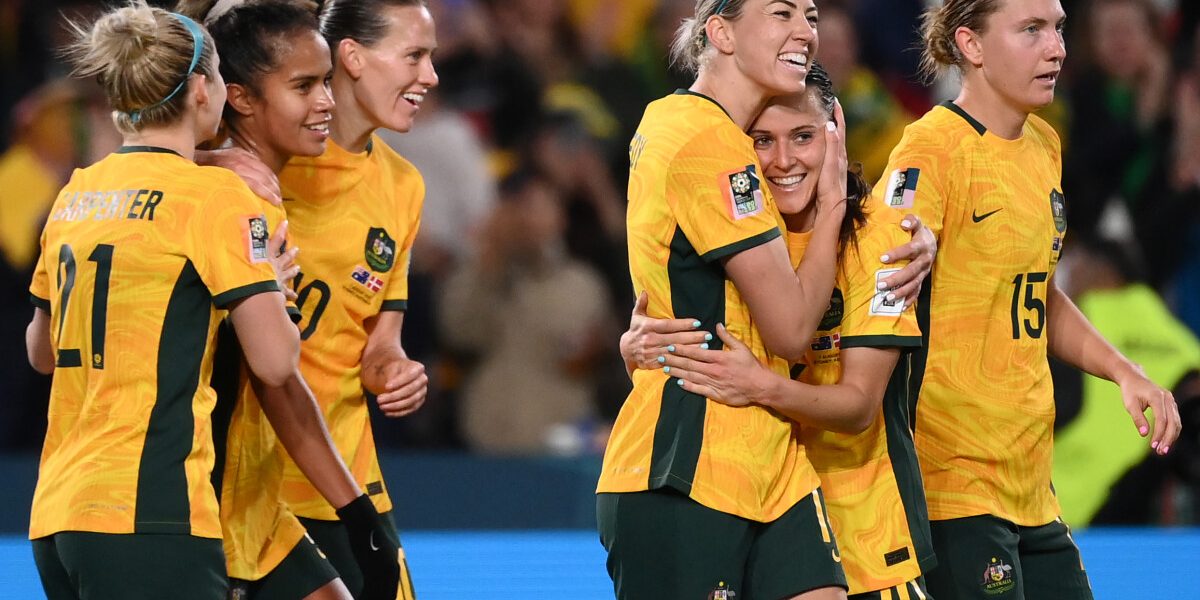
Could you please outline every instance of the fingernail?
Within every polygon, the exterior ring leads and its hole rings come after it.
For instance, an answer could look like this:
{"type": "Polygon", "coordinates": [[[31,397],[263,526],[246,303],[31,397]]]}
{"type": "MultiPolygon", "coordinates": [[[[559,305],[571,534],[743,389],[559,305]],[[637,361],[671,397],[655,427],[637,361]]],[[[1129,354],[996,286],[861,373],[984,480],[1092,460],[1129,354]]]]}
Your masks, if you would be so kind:
{"type": "Polygon", "coordinates": [[[681,387],[685,386],[684,385],[684,381],[681,379],[677,379],[677,384],[681,387]]]}
{"type": "Polygon", "coordinates": [[[910,221],[906,220],[902,220],[900,224],[902,227],[907,228],[911,226],[912,224],[910,221]]]}
{"type": "Polygon", "coordinates": [[[670,373],[671,367],[667,366],[666,366],[664,367],[663,368],[663,372],[666,373],[670,373]]]}
{"type": "Polygon", "coordinates": [[[666,359],[665,360],[665,356],[659,356],[658,358],[657,356],[657,361],[661,364],[665,363],[666,359]]]}
{"type": "Polygon", "coordinates": [[[701,322],[699,320],[695,320],[692,324],[693,328],[698,328],[701,326],[701,322]]]}
{"type": "Polygon", "coordinates": [[[826,123],[826,127],[828,131],[836,131],[836,124],[831,120],[826,123]]]}
{"type": "Polygon", "coordinates": [[[1166,446],[1164,445],[1161,450],[1164,455],[1168,453],[1169,451],[1169,446],[1166,446]]]}
{"type": "Polygon", "coordinates": [[[1142,435],[1146,435],[1148,432],[1148,428],[1145,426],[1143,426],[1139,428],[1139,433],[1142,435]]]}
{"type": "Polygon", "coordinates": [[[671,353],[675,352],[676,349],[674,345],[669,345],[667,348],[668,352],[672,352],[671,353]]]}
{"type": "Polygon", "coordinates": [[[886,254],[882,255],[880,260],[885,263],[889,262],[890,260],[890,255],[886,254]]]}
{"type": "Polygon", "coordinates": [[[883,281],[881,281],[877,283],[877,289],[879,290],[883,290],[887,289],[887,283],[883,281]]]}
{"type": "Polygon", "coordinates": [[[701,349],[705,350],[709,349],[709,345],[706,343],[702,343],[700,346],[701,349]]]}
{"type": "Polygon", "coordinates": [[[887,301],[891,301],[895,300],[896,297],[894,293],[888,293],[886,297],[887,301]]]}
{"type": "Polygon", "coordinates": [[[712,334],[710,333],[706,333],[705,337],[705,341],[711,341],[713,338],[712,334]]]}
{"type": "Polygon", "coordinates": [[[1152,449],[1157,449],[1159,442],[1157,441],[1153,441],[1151,444],[1152,449]]]}

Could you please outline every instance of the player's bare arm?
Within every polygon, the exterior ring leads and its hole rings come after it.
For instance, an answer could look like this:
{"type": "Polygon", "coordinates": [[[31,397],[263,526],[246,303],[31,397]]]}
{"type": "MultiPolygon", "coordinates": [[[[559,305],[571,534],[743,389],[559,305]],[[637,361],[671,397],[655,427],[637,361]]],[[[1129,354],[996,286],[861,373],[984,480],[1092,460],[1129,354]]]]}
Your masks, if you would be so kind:
{"type": "Polygon", "coordinates": [[[377,403],[386,416],[396,418],[406,416],[416,411],[425,403],[428,387],[428,379],[424,365],[407,357],[400,343],[404,312],[384,311],[366,321],[365,325],[368,333],[368,339],[361,359],[361,376],[364,387],[377,397],[377,403]]]}
{"type": "Polygon", "coordinates": [[[1047,333],[1050,354],[1092,375],[1109,380],[1120,386],[1124,405],[1142,437],[1150,436],[1152,449],[1159,455],[1166,454],[1179,436],[1181,428],[1181,420],[1175,400],[1171,392],[1162,388],[1148,379],[1140,367],[1130,361],[1102,336],[1052,279],[1047,291],[1047,333]],[[1148,408],[1154,416],[1153,429],[1144,416],[1148,408]]]}
{"type": "Polygon", "coordinates": [[[53,374],[55,367],[54,353],[51,345],[50,328],[50,316],[48,312],[40,308],[35,308],[33,317],[26,330],[26,344],[29,363],[37,372],[46,375],[53,374]]]}
{"type": "Polygon", "coordinates": [[[251,381],[264,412],[284,447],[326,499],[334,506],[344,506],[361,494],[333,444],[319,408],[299,373],[299,333],[284,312],[282,296],[270,293],[251,296],[231,307],[230,316],[251,372],[251,381]]]}

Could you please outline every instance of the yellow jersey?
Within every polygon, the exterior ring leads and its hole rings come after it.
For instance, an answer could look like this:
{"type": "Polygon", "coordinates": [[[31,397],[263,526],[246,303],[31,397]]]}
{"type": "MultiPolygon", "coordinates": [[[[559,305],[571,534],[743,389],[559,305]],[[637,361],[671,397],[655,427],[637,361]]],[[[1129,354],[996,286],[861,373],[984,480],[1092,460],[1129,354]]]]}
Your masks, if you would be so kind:
{"type": "MultiPolygon", "coordinates": [[[[334,442],[353,475],[381,513],[392,509],[381,474],[359,367],[368,336],[364,322],[383,311],[407,309],[407,280],[412,247],[418,230],[425,187],[420,173],[373,134],[366,151],[352,154],[329,141],[323,156],[293,158],[280,175],[291,245],[300,248],[301,272],[293,282],[298,294],[296,303],[301,313],[301,371],[322,409],[334,442]]],[[[283,498],[297,516],[336,521],[336,513],[286,454],[283,458],[283,498]]]]}
{"type": "MultiPolygon", "coordinates": [[[[878,292],[876,283],[902,268],[904,263],[885,265],[877,257],[909,241],[910,236],[899,227],[900,214],[888,207],[867,207],[867,223],[857,231],[857,244],[848,245],[841,257],[830,305],[814,335],[803,362],[795,367],[798,380],[814,385],[833,385],[842,380],[841,349],[857,347],[895,348],[901,351],[875,421],[862,433],[851,435],[802,426],[799,435],[819,476],[829,516],[835,531],[851,595],[891,588],[916,578],[937,564],[932,549],[919,468],[911,434],[908,408],[911,350],[921,345],[921,334],[914,312],[886,299],[886,292],[878,292]]],[[[789,254],[795,266],[801,261],[812,232],[788,234],[789,254]]]]}
{"type": "MultiPolygon", "coordinates": [[[[213,481],[218,494],[227,570],[231,578],[254,581],[266,576],[281,562],[306,533],[304,527],[281,499],[283,460],[286,456],[250,385],[249,370],[231,324],[227,322],[218,331],[212,384],[217,393],[217,404],[213,414],[214,441],[217,445],[217,461],[213,481]]],[[[283,208],[263,202],[261,206],[271,233],[286,218],[283,208]]],[[[287,309],[294,320],[300,316],[293,303],[288,302],[287,309]]]]}
{"type": "Polygon", "coordinates": [[[50,313],[52,347],[57,357],[49,408],[49,423],[33,505],[29,537],[37,538],[68,530],[104,533],[166,533],[221,538],[217,502],[210,478],[215,456],[210,417],[216,396],[209,384],[218,309],[250,295],[279,291],[267,254],[267,225],[260,202],[237,176],[224,169],[199,166],[168,150],[146,147],[126,147],[91,166],[75,172],[52,206],[41,240],[41,252],[30,289],[35,304],[50,313]]]}
{"type": "Polygon", "coordinates": [[[1030,115],[1018,140],[1007,140],[994,135],[959,107],[947,101],[908,127],[874,193],[883,203],[915,212],[939,238],[939,253],[925,291],[929,300],[917,306],[926,345],[918,354],[914,370],[920,378],[915,417],[915,439],[923,475],[931,520],[940,520],[988,514],[1025,526],[1044,525],[1060,513],[1050,482],[1055,404],[1047,357],[1046,297],[1066,232],[1065,200],[1061,190],[1061,159],[1059,137],[1042,119],[1030,115]]]}
{"type": "MultiPolygon", "coordinates": [[[[788,361],[767,352],[757,327],[739,293],[726,276],[719,260],[781,236],[782,219],[764,183],[752,142],[715,101],[698,94],[682,91],[649,104],[630,147],[630,176],[627,220],[630,267],[635,290],[649,293],[648,315],[657,318],[694,317],[710,332],[721,322],[773,371],[787,375],[788,361]]],[[[819,482],[789,420],[761,407],[732,408],[686,391],[660,370],[634,372],[634,387],[620,411],[607,446],[597,492],[632,492],[671,487],[709,508],[760,522],[771,522],[817,488],[819,482]]],[[[719,338],[711,344],[719,350],[719,338]]]]}

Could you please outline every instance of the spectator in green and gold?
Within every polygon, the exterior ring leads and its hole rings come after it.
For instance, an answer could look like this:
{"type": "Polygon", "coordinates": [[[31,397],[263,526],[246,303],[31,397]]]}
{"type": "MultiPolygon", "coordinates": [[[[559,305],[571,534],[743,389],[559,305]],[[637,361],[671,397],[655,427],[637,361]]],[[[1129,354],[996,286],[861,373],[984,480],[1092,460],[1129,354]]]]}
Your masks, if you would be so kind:
{"type": "MultiPolygon", "coordinates": [[[[1087,245],[1075,242],[1064,256],[1056,278],[1059,284],[1075,301],[1088,320],[1120,351],[1142,367],[1152,381],[1167,389],[1174,389],[1189,372],[1200,369],[1200,343],[1187,327],[1174,317],[1163,301],[1153,289],[1137,280],[1138,269],[1128,250],[1116,242],[1102,241],[1087,245]]],[[[1149,457],[1150,449],[1136,432],[1128,427],[1128,415],[1123,407],[1120,389],[1103,380],[1084,375],[1077,413],[1059,402],[1059,422],[1056,427],[1052,480],[1061,506],[1063,519],[1080,528],[1090,522],[1105,503],[1114,485],[1131,469],[1149,457]]],[[[1056,398],[1069,387],[1056,380],[1056,398]]]]}

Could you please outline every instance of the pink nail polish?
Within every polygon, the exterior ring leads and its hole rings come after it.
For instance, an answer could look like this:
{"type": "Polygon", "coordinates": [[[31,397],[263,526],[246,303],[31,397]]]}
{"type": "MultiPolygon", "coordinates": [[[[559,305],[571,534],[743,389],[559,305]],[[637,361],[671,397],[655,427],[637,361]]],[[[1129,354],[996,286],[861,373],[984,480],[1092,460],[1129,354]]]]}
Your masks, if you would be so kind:
{"type": "Polygon", "coordinates": [[[1146,435],[1148,432],[1148,428],[1144,426],[1139,429],[1139,433],[1142,435],[1146,435]]]}

